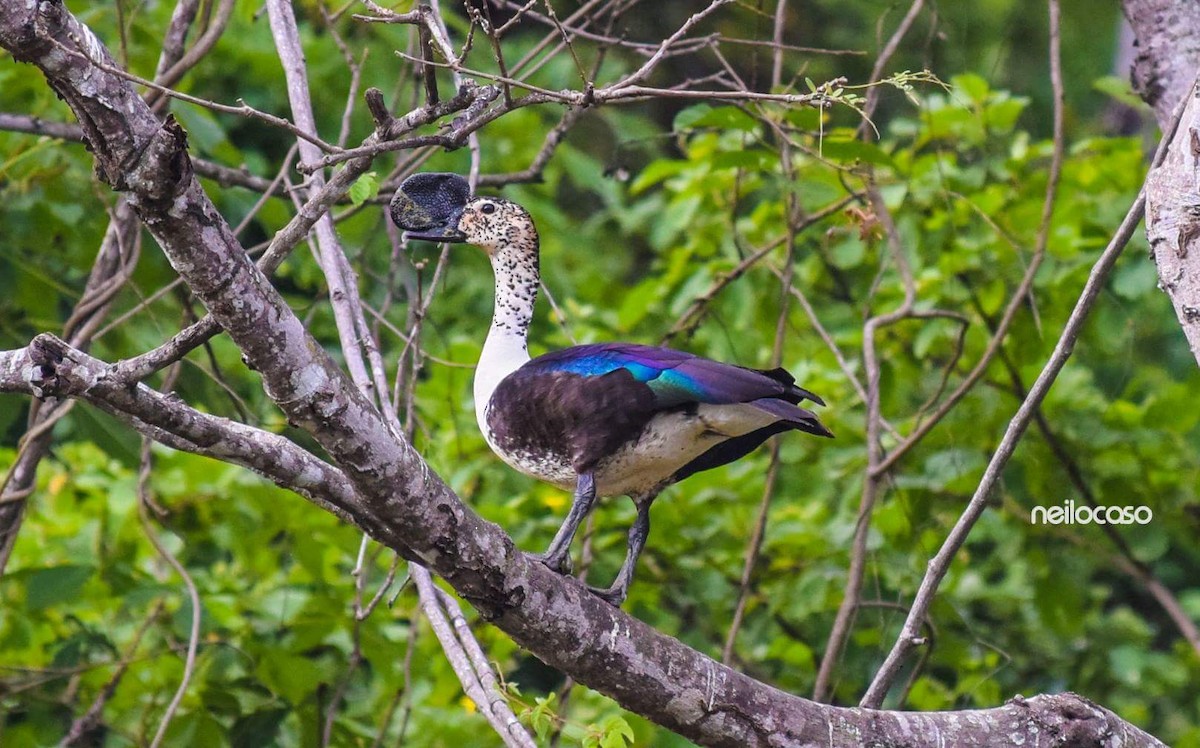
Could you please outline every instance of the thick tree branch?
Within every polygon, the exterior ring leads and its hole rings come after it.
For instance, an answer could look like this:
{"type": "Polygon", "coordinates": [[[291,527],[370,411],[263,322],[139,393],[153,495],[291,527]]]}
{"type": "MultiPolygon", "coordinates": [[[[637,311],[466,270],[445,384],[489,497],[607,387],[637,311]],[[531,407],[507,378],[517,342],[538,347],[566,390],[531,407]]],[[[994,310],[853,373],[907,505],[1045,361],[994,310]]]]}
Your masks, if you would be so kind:
{"type": "Polygon", "coordinates": [[[1160,127],[1164,128],[1171,121],[1175,106],[1190,89],[1200,66],[1200,4],[1175,0],[1122,0],[1123,10],[1135,34],[1137,54],[1130,72],[1135,90],[1153,107],[1160,127]]]}
{"type": "Polygon", "coordinates": [[[279,435],[193,409],[177,398],[115,375],[118,369],[46,333],[35,338],[27,348],[0,352],[0,393],[20,393],[42,398],[78,398],[110,414],[142,434],[174,448],[241,465],[306,498],[351,523],[355,517],[351,509],[359,500],[347,484],[342,472],[279,435]]]}
{"type": "MultiPolygon", "coordinates": [[[[258,268],[269,275],[275,270],[327,211],[346,194],[357,179],[371,167],[371,156],[361,156],[347,162],[322,188],[313,192],[289,223],[276,233],[258,263],[258,268]]],[[[220,326],[210,314],[186,328],[161,346],[140,356],[120,363],[123,376],[140,380],[181,358],[220,331],[220,326]]],[[[497,95],[496,89],[467,85],[452,99],[432,107],[423,107],[399,118],[388,117],[377,123],[377,131],[367,138],[366,143],[391,142],[400,134],[482,101],[489,101],[497,95]]],[[[382,98],[376,91],[367,91],[368,103],[382,98]]]]}
{"type": "MultiPolygon", "coordinates": [[[[332,217],[326,211],[315,224],[316,255],[325,277],[345,363],[355,386],[363,396],[378,403],[393,433],[398,434],[402,431],[389,397],[384,365],[363,314],[357,278],[334,230],[332,217]],[[369,374],[366,359],[371,363],[369,374]]],[[[299,29],[290,3],[286,0],[267,0],[267,8],[272,32],[284,71],[293,119],[306,131],[317,132],[299,29]]],[[[533,740],[523,729],[506,702],[496,690],[486,688],[474,668],[462,666],[467,657],[458,638],[438,636],[444,649],[467,694],[478,703],[488,705],[483,713],[507,745],[517,748],[533,748],[533,740]]],[[[435,587],[428,571],[416,564],[410,564],[410,576],[416,582],[421,603],[435,631],[450,630],[450,624],[432,591],[435,587]]],[[[299,139],[297,143],[302,162],[316,160],[321,153],[311,144],[299,139]]],[[[325,185],[325,175],[318,170],[310,176],[308,189],[315,193],[325,185]]],[[[338,699],[332,703],[326,725],[329,730],[338,699]]],[[[436,96],[428,103],[436,105],[436,96]]]]}
{"type": "MultiPolygon", "coordinates": [[[[73,345],[83,350],[88,348],[100,324],[107,315],[113,299],[133,272],[140,250],[140,225],[125,200],[118,200],[110,212],[110,222],[99,249],[83,293],[63,326],[63,335],[73,345]]],[[[19,454],[4,479],[0,480],[0,576],[4,571],[17,538],[24,515],[25,497],[35,486],[38,466],[51,446],[53,424],[69,410],[70,403],[35,404],[30,412],[29,427],[22,439],[19,454]]]]}
{"type": "MultiPolygon", "coordinates": [[[[33,116],[9,113],[0,113],[0,130],[48,136],[72,142],[83,142],[82,129],[76,124],[52,121],[33,116]]],[[[269,180],[252,174],[242,169],[238,169],[200,158],[193,158],[196,172],[202,176],[212,179],[222,186],[236,186],[259,192],[283,195],[284,191],[269,180]]]]}
{"type": "Polygon", "coordinates": [[[1194,357],[1200,364],[1200,242],[1200,165],[1200,105],[1193,88],[1186,98],[1186,107],[1162,162],[1151,170],[1145,183],[1146,205],[1146,230],[1159,276],[1159,287],[1165,291],[1170,299],[1194,357]]]}
{"type": "MultiPolygon", "coordinates": [[[[486,617],[538,657],[632,709],[698,742],[713,745],[860,745],[867,743],[918,745],[1004,745],[1053,738],[1065,744],[1106,741],[1111,745],[1162,745],[1105,710],[1073,694],[1018,699],[996,709],[962,713],[911,714],[821,705],[784,693],[725,667],[594,597],[576,580],[556,574],[517,551],[504,531],[478,517],[432,472],[408,442],[393,434],[377,411],[349,382],[250,260],[199,185],[187,156],[185,134],[171,119],[161,124],[124,79],[90,60],[109,57],[98,40],[56,1],[0,4],[0,43],[19,59],[36,64],[76,113],[97,160],[97,173],[115,188],[128,192],[128,200],[184,280],[262,376],[265,389],[295,425],[309,431],[342,470],[359,499],[346,508],[358,524],[379,541],[436,571],[486,617]],[[61,52],[78,41],[89,51],[86,56],[61,52]]],[[[0,357],[0,381],[17,372],[56,374],[57,362],[39,360],[23,367],[0,357]]]]}
{"type": "Polygon", "coordinates": [[[1200,4],[1167,0],[1124,0],[1123,9],[1136,35],[1138,52],[1132,72],[1135,88],[1154,109],[1160,128],[1166,132],[1171,125],[1175,103],[1186,99],[1187,105],[1169,143],[1166,157],[1150,171],[1146,181],[1146,230],[1159,276],[1159,287],[1168,294],[1194,357],[1200,364],[1200,249],[1195,242],[1200,233],[1200,145],[1200,107],[1194,94],[1200,62],[1200,4]]]}

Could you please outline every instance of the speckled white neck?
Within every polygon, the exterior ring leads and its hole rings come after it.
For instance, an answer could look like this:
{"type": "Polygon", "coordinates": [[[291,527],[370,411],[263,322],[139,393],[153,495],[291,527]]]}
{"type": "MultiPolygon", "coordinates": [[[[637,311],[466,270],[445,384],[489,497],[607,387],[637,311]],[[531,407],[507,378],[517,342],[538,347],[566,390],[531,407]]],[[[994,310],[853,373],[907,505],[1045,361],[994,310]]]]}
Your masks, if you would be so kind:
{"type": "Polygon", "coordinates": [[[532,253],[508,244],[487,248],[495,276],[495,300],[492,324],[484,344],[474,378],[474,391],[476,415],[482,433],[487,435],[486,410],[495,389],[502,380],[530,360],[527,344],[528,330],[532,317],[540,280],[536,247],[532,253]]]}

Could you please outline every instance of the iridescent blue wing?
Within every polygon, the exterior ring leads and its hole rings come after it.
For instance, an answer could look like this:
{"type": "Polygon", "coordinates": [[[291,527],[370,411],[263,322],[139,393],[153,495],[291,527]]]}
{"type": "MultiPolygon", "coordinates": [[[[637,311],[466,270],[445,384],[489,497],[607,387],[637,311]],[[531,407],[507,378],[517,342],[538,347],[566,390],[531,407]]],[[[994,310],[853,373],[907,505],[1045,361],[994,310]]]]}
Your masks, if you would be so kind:
{"type": "Polygon", "coordinates": [[[775,398],[794,404],[806,399],[824,405],[823,401],[814,394],[796,385],[793,377],[783,369],[757,370],[714,361],[672,349],[634,344],[608,343],[577,346],[546,354],[530,361],[524,368],[547,372],[567,372],[587,377],[598,377],[620,369],[627,370],[636,381],[645,384],[653,394],[658,408],[665,409],[688,403],[728,404],[747,403],[765,398],[775,398]]]}

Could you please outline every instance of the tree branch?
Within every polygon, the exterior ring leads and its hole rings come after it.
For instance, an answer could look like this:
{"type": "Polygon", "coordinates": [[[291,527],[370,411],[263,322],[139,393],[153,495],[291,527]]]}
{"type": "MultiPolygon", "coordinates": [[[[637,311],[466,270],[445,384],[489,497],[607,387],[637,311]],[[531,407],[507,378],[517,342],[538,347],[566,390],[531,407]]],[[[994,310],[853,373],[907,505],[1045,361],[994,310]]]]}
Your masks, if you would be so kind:
{"type": "MultiPolygon", "coordinates": [[[[123,192],[172,264],[262,377],[265,390],[295,425],[308,431],[340,468],[348,481],[345,511],[374,538],[437,572],[485,617],[542,660],[636,711],[698,742],[713,745],[861,745],[864,741],[913,745],[1002,744],[1055,737],[1063,742],[1104,739],[1115,745],[1162,745],[1106,710],[1072,694],[1017,699],[992,710],[915,714],[826,706],[788,695],[725,667],[596,598],[579,581],[558,575],[517,551],[508,535],[467,508],[350,383],[245,253],[196,180],[187,155],[184,132],[172,119],[161,124],[123,78],[88,60],[109,59],[101,43],[58,2],[44,0],[37,4],[0,3],[0,43],[18,59],[36,64],[82,122],[102,179],[123,192]],[[60,54],[77,39],[89,49],[88,56],[60,54]]],[[[44,391],[76,364],[75,360],[8,355],[0,356],[0,378],[44,391]]],[[[125,383],[92,380],[92,387],[124,387],[125,383]]],[[[149,397],[144,386],[131,391],[149,397]]]]}
{"type": "Polygon", "coordinates": [[[1160,127],[1164,129],[1172,120],[1176,103],[1182,100],[1191,88],[1200,64],[1200,5],[1176,0],[1122,0],[1123,10],[1135,34],[1137,54],[1130,72],[1135,90],[1153,107],[1160,127]]]}
{"type": "MultiPolygon", "coordinates": [[[[863,700],[880,700],[909,652],[919,641],[919,629],[927,614],[937,589],[970,531],[983,513],[991,493],[1022,435],[1071,354],[1083,326],[1117,259],[1132,236],[1143,214],[1146,200],[1144,189],[1132,205],[1113,238],[1096,262],[1050,357],[1012,420],[991,459],[971,500],[939,550],[930,561],[900,635],[877,674],[863,700]]],[[[1170,132],[1160,144],[1156,162],[1162,157],[1170,140],[1170,132]]]]}
{"type": "Polygon", "coordinates": [[[1200,247],[1195,240],[1200,236],[1200,217],[1196,207],[1200,202],[1200,107],[1194,95],[1200,61],[1200,6],[1193,3],[1181,3],[1164,0],[1124,0],[1123,8],[1136,35],[1138,53],[1132,71],[1135,87],[1146,102],[1153,106],[1161,130],[1172,131],[1166,156],[1152,167],[1146,181],[1146,232],[1158,270],[1159,286],[1168,294],[1194,357],[1200,365],[1200,247]],[[1179,122],[1173,125],[1172,105],[1180,100],[1188,102],[1179,122]]]}
{"type": "Polygon", "coordinates": [[[77,398],[111,414],[143,435],[175,448],[246,467],[280,486],[301,495],[350,523],[355,520],[347,508],[358,501],[341,472],[283,437],[233,421],[194,410],[178,399],[116,375],[117,368],[68,345],[53,335],[42,334],[25,348],[0,352],[0,393],[18,393],[43,398],[77,398]]]}
{"type": "MultiPolygon", "coordinates": [[[[124,285],[133,271],[140,251],[140,226],[125,200],[118,200],[110,212],[110,220],[83,292],[63,327],[63,335],[77,347],[87,349],[97,333],[97,328],[107,315],[113,298],[124,285]]],[[[36,404],[31,409],[28,429],[22,438],[18,456],[0,484],[0,576],[4,572],[24,517],[25,497],[35,484],[39,464],[51,446],[53,424],[70,409],[70,404],[60,402],[53,404],[36,404]]]]}

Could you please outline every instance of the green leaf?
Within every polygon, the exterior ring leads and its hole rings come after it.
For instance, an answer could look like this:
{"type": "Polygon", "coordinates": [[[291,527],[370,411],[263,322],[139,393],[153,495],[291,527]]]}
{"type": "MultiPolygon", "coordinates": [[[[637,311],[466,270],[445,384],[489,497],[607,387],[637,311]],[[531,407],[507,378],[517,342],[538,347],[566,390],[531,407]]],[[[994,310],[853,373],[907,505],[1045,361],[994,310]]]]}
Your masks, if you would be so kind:
{"type": "Polygon", "coordinates": [[[951,85],[975,103],[983,103],[988,96],[990,88],[986,80],[980,76],[972,73],[967,73],[951,77],[951,85]]]}
{"type": "Polygon", "coordinates": [[[241,717],[234,724],[230,732],[230,741],[233,748],[257,748],[274,744],[278,735],[281,724],[291,710],[284,708],[266,708],[241,717]]]}
{"type": "Polygon", "coordinates": [[[740,108],[733,106],[722,106],[708,110],[690,121],[690,128],[712,127],[721,130],[732,130],[746,132],[754,132],[760,127],[757,120],[740,108]]]}
{"type": "Polygon", "coordinates": [[[200,151],[209,153],[227,138],[217,119],[208,111],[192,104],[182,104],[174,110],[174,114],[186,131],[189,142],[200,151]]]}
{"type": "Polygon", "coordinates": [[[534,707],[526,710],[531,725],[540,740],[544,740],[548,738],[554,726],[557,716],[554,710],[558,694],[552,693],[547,696],[537,698],[534,707]]]}
{"type": "Polygon", "coordinates": [[[779,163],[779,156],[775,152],[759,149],[748,149],[737,151],[726,151],[715,154],[711,161],[714,169],[730,169],[737,168],[763,172],[775,169],[779,163]]]}
{"type": "Polygon", "coordinates": [[[81,220],[84,215],[84,206],[78,203],[64,203],[55,201],[48,203],[46,207],[63,223],[72,224],[81,220]]]}
{"type": "Polygon", "coordinates": [[[351,186],[348,192],[349,197],[355,206],[359,206],[377,195],[380,186],[377,172],[371,171],[360,176],[351,186]]]}
{"type": "Polygon", "coordinates": [[[656,282],[643,282],[627,290],[617,310],[617,325],[622,330],[628,330],[641,321],[660,301],[662,289],[661,285],[656,282]]]}
{"type": "Polygon", "coordinates": [[[1133,89],[1131,81],[1125,76],[1108,75],[1100,77],[1094,80],[1092,86],[1096,90],[1105,94],[1124,105],[1140,111],[1149,111],[1150,107],[1136,93],[1133,89]]]}
{"type": "Polygon", "coordinates": [[[866,244],[856,236],[850,236],[831,247],[830,258],[835,266],[842,269],[849,269],[859,266],[865,257],[866,251],[866,244]]]}
{"type": "Polygon", "coordinates": [[[633,743],[634,737],[633,730],[621,716],[612,716],[603,724],[603,733],[600,739],[600,748],[625,748],[633,743]]]}
{"type": "Polygon", "coordinates": [[[538,738],[543,740],[547,739],[554,725],[554,714],[540,706],[534,710],[531,716],[531,721],[538,738]]]}
{"type": "Polygon", "coordinates": [[[1010,98],[988,104],[985,108],[986,119],[989,126],[995,131],[1004,133],[1009,132],[1016,126],[1018,119],[1028,103],[1027,99],[1010,98]]]}
{"type": "Polygon", "coordinates": [[[309,658],[294,654],[278,649],[271,649],[264,651],[257,670],[264,684],[292,704],[298,704],[316,690],[319,685],[327,680],[325,669],[309,658]]]}
{"type": "Polygon", "coordinates": [[[1157,272],[1152,261],[1145,254],[1138,254],[1118,266],[1112,280],[1112,291],[1131,302],[1156,290],[1157,272]]]}
{"type": "Polygon", "coordinates": [[[672,130],[675,132],[681,132],[692,128],[696,122],[713,109],[709,104],[698,104],[682,109],[675,117],[672,124],[672,130]]]}
{"type": "Polygon", "coordinates": [[[830,160],[845,163],[861,162],[878,165],[895,165],[891,155],[874,143],[851,138],[838,138],[826,137],[821,142],[821,156],[830,160]]]}
{"type": "Polygon", "coordinates": [[[95,571],[94,567],[87,565],[62,565],[25,572],[26,590],[25,608],[30,611],[38,610],[74,599],[95,571]]]}
{"type": "Polygon", "coordinates": [[[678,174],[691,166],[687,161],[661,159],[652,162],[645,167],[630,187],[630,195],[637,195],[643,192],[649,187],[678,174]]]}

